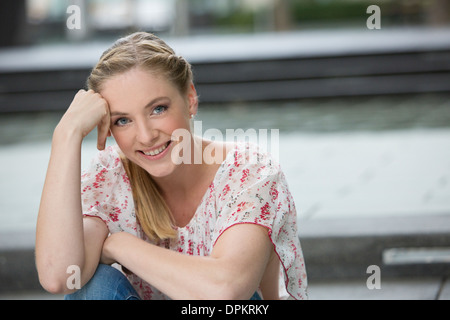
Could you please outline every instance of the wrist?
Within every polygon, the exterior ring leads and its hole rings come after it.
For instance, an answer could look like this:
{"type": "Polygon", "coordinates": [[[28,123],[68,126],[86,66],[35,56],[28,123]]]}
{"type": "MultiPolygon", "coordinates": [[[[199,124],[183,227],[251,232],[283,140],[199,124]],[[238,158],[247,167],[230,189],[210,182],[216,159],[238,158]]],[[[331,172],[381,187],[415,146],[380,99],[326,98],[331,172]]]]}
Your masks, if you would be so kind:
{"type": "Polygon", "coordinates": [[[83,139],[83,135],[76,130],[77,129],[65,127],[60,124],[58,124],[55,129],[53,133],[53,137],[52,142],[55,143],[62,143],[65,145],[72,143],[78,144],[82,144],[81,143],[83,139]]]}
{"type": "Polygon", "coordinates": [[[125,232],[119,232],[111,234],[109,237],[107,237],[103,245],[102,256],[102,260],[103,260],[109,264],[116,262],[119,262],[120,258],[118,254],[118,253],[122,252],[120,248],[123,243],[124,237],[125,239],[127,235],[130,235],[125,232]]]}

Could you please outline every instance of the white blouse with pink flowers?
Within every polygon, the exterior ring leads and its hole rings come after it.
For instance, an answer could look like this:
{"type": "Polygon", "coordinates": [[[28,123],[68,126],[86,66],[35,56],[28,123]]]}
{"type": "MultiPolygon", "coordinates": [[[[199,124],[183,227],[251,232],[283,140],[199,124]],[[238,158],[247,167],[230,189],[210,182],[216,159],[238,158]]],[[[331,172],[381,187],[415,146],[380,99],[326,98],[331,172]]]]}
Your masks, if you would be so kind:
{"type": "MultiPolygon", "coordinates": [[[[186,226],[177,228],[178,235],[176,239],[153,244],[188,255],[209,256],[217,240],[224,231],[237,224],[248,223],[260,225],[267,228],[270,239],[281,262],[280,275],[280,288],[284,298],[307,299],[307,279],[303,256],[298,236],[295,206],[284,175],[279,166],[269,155],[261,152],[256,146],[246,143],[237,143],[220,166],[213,180],[191,220],[186,226]]],[[[82,173],[82,203],[84,216],[97,216],[105,222],[111,233],[125,231],[150,243],[136,219],[130,183],[119,156],[120,149],[116,146],[111,146],[98,153],[87,170],[82,173]]],[[[166,295],[132,273],[128,278],[143,299],[169,299],[166,295]]]]}

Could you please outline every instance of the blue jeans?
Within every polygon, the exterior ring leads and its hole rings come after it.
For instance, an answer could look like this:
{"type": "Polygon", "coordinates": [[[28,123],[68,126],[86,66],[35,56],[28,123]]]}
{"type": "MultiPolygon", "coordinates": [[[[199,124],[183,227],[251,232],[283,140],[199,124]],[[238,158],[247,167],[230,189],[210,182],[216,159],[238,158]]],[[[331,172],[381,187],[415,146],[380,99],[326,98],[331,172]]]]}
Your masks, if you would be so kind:
{"type": "Polygon", "coordinates": [[[99,264],[95,273],[88,283],[84,285],[81,289],[71,294],[64,296],[65,300],[141,300],[138,294],[133,287],[124,274],[115,268],[104,264],[99,264]]]}
{"type": "MultiPolygon", "coordinates": [[[[124,274],[115,268],[104,264],[99,264],[95,273],[88,283],[84,285],[81,289],[71,294],[65,295],[65,300],[141,300],[138,294],[133,287],[124,274]]],[[[250,300],[262,300],[256,291],[250,300]]]]}

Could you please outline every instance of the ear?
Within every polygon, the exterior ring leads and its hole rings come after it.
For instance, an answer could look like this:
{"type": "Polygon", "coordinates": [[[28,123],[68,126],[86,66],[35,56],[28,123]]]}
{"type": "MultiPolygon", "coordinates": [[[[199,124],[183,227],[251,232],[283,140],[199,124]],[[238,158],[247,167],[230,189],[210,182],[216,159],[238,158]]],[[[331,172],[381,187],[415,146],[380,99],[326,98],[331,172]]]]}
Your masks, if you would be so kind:
{"type": "Polygon", "coordinates": [[[188,97],[187,95],[189,106],[189,113],[193,115],[197,114],[198,108],[198,98],[197,93],[195,87],[193,83],[191,83],[189,88],[188,91],[188,97]]]}

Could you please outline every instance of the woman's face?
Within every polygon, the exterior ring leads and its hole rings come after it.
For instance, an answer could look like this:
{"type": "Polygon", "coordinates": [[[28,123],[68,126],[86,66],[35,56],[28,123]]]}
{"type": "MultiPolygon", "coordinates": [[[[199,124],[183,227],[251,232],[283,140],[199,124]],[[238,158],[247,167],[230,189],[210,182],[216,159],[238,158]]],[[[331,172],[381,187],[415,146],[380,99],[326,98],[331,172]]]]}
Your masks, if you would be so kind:
{"type": "Polygon", "coordinates": [[[164,78],[153,74],[141,68],[133,68],[125,73],[115,76],[105,82],[100,93],[109,105],[111,120],[111,132],[119,147],[127,158],[141,167],[154,177],[162,177],[171,174],[176,166],[171,159],[171,152],[176,142],[171,140],[174,129],[185,129],[190,131],[190,115],[197,112],[197,98],[194,86],[190,87],[186,95],[182,94],[174,85],[164,78]]]}

